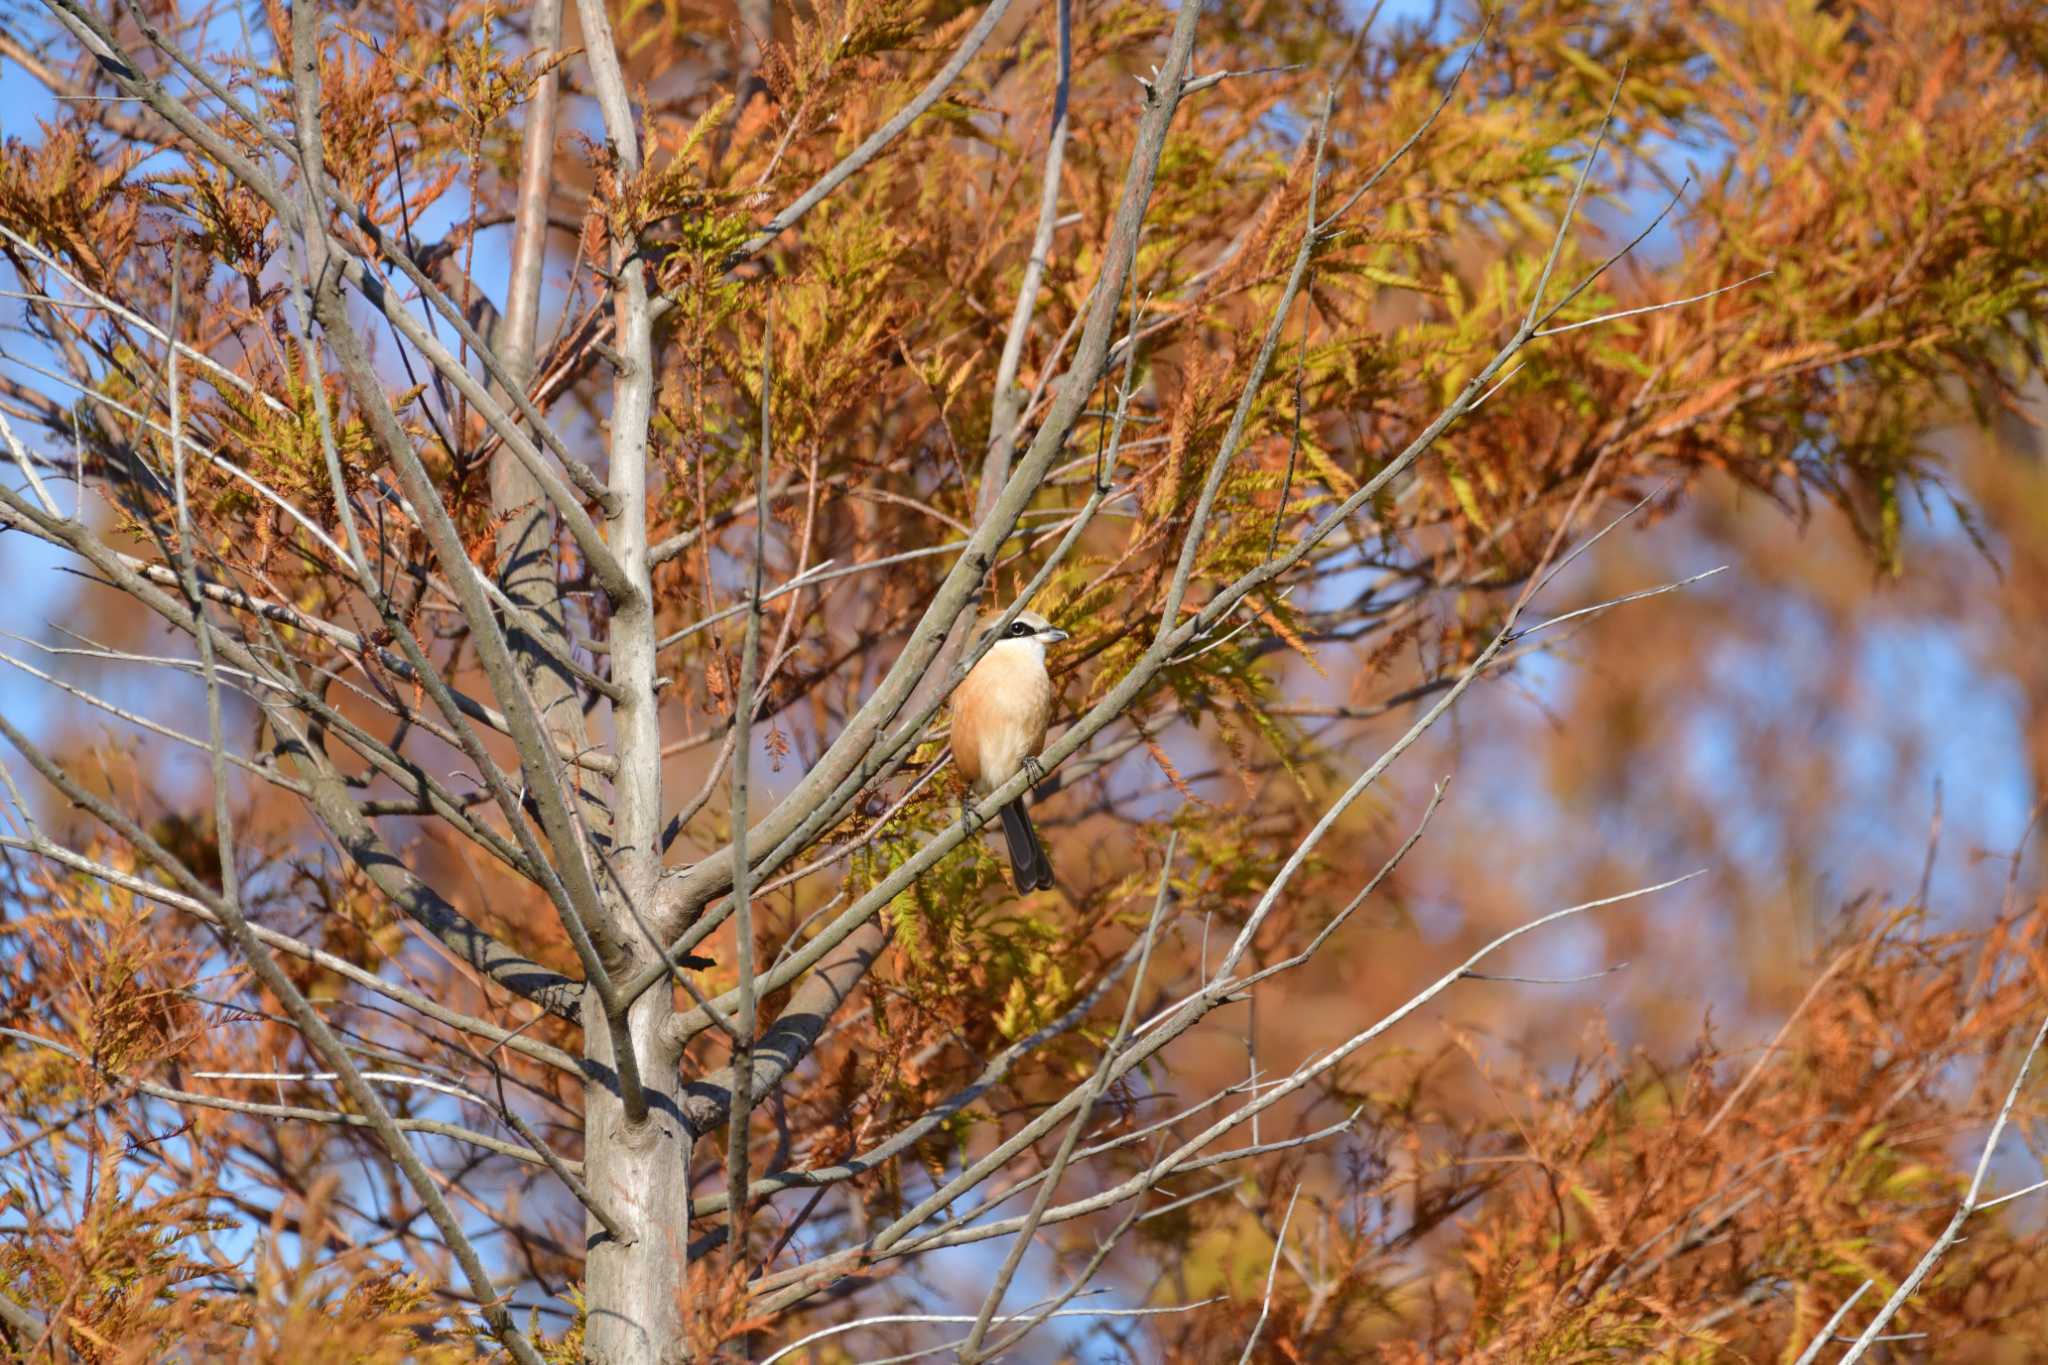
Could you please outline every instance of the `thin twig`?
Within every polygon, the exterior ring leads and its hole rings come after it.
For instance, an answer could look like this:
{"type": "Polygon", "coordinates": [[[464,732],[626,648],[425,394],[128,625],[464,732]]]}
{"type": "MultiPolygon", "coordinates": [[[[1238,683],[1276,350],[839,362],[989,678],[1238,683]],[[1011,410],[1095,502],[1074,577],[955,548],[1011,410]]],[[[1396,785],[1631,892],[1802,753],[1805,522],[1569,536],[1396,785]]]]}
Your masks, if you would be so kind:
{"type": "Polygon", "coordinates": [[[725,263],[728,270],[763,250],[877,156],[917,118],[939,100],[984,45],[1010,6],[1011,0],[992,0],[951,58],[908,103],[834,167],[729,255],[725,263]]]}
{"type": "Polygon", "coordinates": [[[958,1356],[962,1365],[972,1365],[981,1358],[980,1347],[1065,1172],[1082,1131],[1106,1087],[1116,1058],[1130,1035],[1156,935],[1168,900],[1178,833],[1170,830],[1151,914],[1142,939],[1139,962],[1118,1028],[1104,1051],[1102,1059],[1084,1086],[1081,1098],[1031,1208],[984,1299],[974,1325],[958,1356]]]}
{"type": "Polygon", "coordinates": [[[2030,1044],[1987,1137],[1967,1192],[1948,1225],[1840,1360],[1837,1365],[1854,1365],[1877,1339],[1931,1271],[1961,1237],[1963,1226],[1982,1206],[1978,1201],[1988,1170],[2005,1127],[2016,1104],[2036,1056],[2048,1034],[2048,1017],[2044,1017],[2030,1044]]]}
{"type": "Polygon", "coordinates": [[[1248,1365],[1270,1312],[1273,1291],[1289,1225],[1302,1186],[1297,1182],[1275,1241],[1275,1248],[1269,1266],[1260,1312],[1239,1358],[1239,1365],[1248,1365]]]}
{"type": "MultiPolygon", "coordinates": [[[[747,618],[733,719],[737,741],[732,764],[731,821],[734,864],[735,951],[738,975],[737,1042],[734,1051],[727,1147],[729,1250],[736,1264],[747,1263],[750,1117],[754,1100],[753,1046],[757,1024],[751,874],[748,859],[750,732],[761,628],[767,512],[757,512],[747,603],[747,618]]],[[[756,489],[765,491],[772,447],[772,321],[764,318],[759,405],[760,432],[756,478],[756,489]]]]}

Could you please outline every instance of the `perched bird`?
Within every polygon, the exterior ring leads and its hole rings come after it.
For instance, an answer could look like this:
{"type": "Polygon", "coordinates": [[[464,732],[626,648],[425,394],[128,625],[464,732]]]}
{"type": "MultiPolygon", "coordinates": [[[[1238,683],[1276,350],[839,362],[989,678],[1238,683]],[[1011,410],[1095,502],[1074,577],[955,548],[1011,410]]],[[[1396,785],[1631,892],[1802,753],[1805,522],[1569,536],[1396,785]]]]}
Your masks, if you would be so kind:
{"type": "MultiPolygon", "coordinates": [[[[1069,635],[1033,611],[1020,613],[972,669],[953,694],[951,746],[956,765],[979,797],[1008,782],[1023,767],[1035,768],[1051,718],[1053,692],[1045,661],[1046,645],[1066,640],[1069,635]]],[[[1050,863],[1025,808],[1026,794],[1021,794],[1000,811],[1015,883],[1020,893],[1049,888],[1054,884],[1050,863]]],[[[1000,612],[977,623],[977,638],[986,635],[999,618],[1000,612]]]]}

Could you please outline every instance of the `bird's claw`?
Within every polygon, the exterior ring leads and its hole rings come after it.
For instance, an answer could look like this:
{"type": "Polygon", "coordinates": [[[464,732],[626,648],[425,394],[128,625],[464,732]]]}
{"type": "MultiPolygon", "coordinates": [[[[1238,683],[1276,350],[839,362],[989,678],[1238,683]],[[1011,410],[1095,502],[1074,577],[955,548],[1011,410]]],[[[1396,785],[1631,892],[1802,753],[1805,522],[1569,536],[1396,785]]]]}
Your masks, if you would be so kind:
{"type": "Polygon", "coordinates": [[[1027,791],[1037,788],[1046,778],[1046,770],[1036,756],[1027,756],[1022,761],[1021,766],[1028,779],[1027,791]]]}

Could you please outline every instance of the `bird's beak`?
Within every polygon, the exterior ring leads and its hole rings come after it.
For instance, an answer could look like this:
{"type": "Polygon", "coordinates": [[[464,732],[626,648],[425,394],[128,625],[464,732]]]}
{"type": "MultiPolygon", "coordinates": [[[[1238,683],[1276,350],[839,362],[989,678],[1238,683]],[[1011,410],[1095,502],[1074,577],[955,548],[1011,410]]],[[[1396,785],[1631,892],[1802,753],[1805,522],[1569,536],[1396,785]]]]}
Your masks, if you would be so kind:
{"type": "Polygon", "coordinates": [[[1049,626],[1038,633],[1045,643],[1056,643],[1064,641],[1070,638],[1069,633],[1056,627],[1049,626]]]}

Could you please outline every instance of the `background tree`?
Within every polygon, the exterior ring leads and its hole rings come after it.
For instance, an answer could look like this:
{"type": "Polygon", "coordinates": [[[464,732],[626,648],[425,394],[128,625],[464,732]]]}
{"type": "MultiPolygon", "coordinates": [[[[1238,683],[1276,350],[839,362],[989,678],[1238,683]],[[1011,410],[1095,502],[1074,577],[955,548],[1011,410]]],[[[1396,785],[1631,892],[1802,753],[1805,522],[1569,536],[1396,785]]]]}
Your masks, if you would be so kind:
{"type": "Polygon", "coordinates": [[[2044,1011],[2029,818],[2047,763],[2030,620],[2047,511],[2029,405],[2043,367],[2048,18],[2026,3],[1511,5],[1494,12],[1331,5],[1030,4],[197,6],[48,0],[0,20],[10,124],[0,195],[12,314],[0,379],[0,538],[13,593],[7,684],[0,1340],[31,1358],[520,1359],[1161,1359],[2008,1358],[2040,1330],[2042,1269],[2006,1133],[2032,1131],[2025,1079],[2044,1011]],[[945,759],[943,701],[978,654],[974,615],[1030,605],[1071,631],[1040,813],[1061,886],[1020,900],[976,827],[1032,777],[971,803],[945,759]],[[1934,733],[1968,735],[1955,814],[1926,783],[1934,733]]]}

